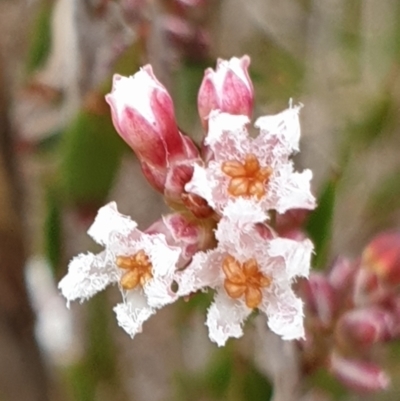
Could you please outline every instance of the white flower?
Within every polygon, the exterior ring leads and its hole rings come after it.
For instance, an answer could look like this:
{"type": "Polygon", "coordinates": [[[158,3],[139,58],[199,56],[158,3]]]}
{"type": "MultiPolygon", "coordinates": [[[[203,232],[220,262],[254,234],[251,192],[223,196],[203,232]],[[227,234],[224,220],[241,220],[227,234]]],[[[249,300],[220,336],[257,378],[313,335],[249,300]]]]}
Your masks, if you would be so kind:
{"type": "Polygon", "coordinates": [[[118,212],[115,201],[100,209],[94,223],[90,228],[88,232],[94,240],[105,247],[104,251],[96,255],[91,253],[79,255],[70,261],[68,274],[59,283],[60,290],[69,303],[78,299],[82,301],[89,298],[110,284],[118,283],[122,296],[122,302],[114,308],[117,318],[118,324],[133,338],[136,333],[141,331],[143,322],[147,320],[159,308],[175,301],[178,297],[171,289],[178,259],[180,255],[180,248],[168,246],[164,234],[144,234],[138,230],[136,222],[118,212]]]}
{"type": "Polygon", "coordinates": [[[249,121],[246,116],[232,115],[215,111],[210,114],[209,123],[209,131],[205,141],[212,156],[206,167],[196,165],[192,179],[185,187],[186,191],[194,193],[206,199],[210,206],[217,210],[220,214],[224,214],[224,209],[229,200],[242,197],[253,203],[259,203],[265,211],[273,209],[281,213],[293,208],[310,209],[315,208],[315,200],[310,191],[310,182],[312,175],[311,170],[306,170],[301,173],[295,172],[290,157],[293,152],[298,150],[300,134],[300,128],[298,116],[299,108],[295,107],[286,110],[276,116],[265,116],[257,120],[256,126],[260,128],[261,132],[256,138],[251,138],[246,128],[249,121]]]}
{"type": "Polygon", "coordinates": [[[229,217],[223,217],[216,231],[216,237],[219,242],[218,247],[207,252],[200,252],[195,255],[192,262],[177,278],[179,287],[178,294],[182,296],[208,288],[216,289],[215,301],[208,310],[207,323],[210,339],[222,347],[229,337],[240,337],[243,333],[242,327],[245,320],[254,309],[258,309],[267,316],[270,329],[286,340],[296,339],[304,336],[302,301],[294,294],[291,285],[296,277],[308,277],[313,246],[309,240],[297,241],[281,238],[266,238],[260,235],[256,225],[262,224],[261,215],[254,213],[252,218],[249,214],[242,216],[235,214],[236,203],[229,203],[225,209],[229,217]]]}

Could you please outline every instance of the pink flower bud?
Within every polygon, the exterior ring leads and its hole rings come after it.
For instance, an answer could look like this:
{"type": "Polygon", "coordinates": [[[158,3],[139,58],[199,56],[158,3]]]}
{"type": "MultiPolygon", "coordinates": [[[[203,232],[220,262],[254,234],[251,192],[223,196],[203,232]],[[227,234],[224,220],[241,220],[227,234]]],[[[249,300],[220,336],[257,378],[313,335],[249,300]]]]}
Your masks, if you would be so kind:
{"type": "Polygon", "coordinates": [[[353,300],[356,305],[362,305],[379,302],[389,294],[383,287],[378,277],[374,272],[364,269],[359,268],[355,277],[355,281],[353,293],[353,300]]]}
{"type": "Polygon", "coordinates": [[[198,95],[198,108],[201,121],[206,130],[208,126],[208,117],[211,111],[218,109],[221,111],[236,115],[244,115],[251,117],[253,108],[254,92],[252,83],[248,73],[248,68],[250,63],[250,59],[247,55],[240,58],[233,57],[229,61],[218,59],[216,71],[209,68],[206,71],[198,95]]]}
{"type": "Polygon", "coordinates": [[[184,7],[197,7],[202,6],[207,2],[204,0],[175,0],[175,3],[184,7]]]}
{"type": "Polygon", "coordinates": [[[395,323],[393,315],[389,312],[383,309],[376,307],[367,307],[369,308],[358,309],[347,312],[338,320],[335,330],[335,337],[342,345],[359,346],[365,347],[380,342],[387,341],[393,338],[395,331],[395,323]]]}
{"type": "Polygon", "coordinates": [[[181,197],[182,201],[186,208],[192,212],[195,217],[201,219],[210,217],[216,213],[209,205],[205,199],[195,194],[183,192],[181,197]]]}
{"type": "Polygon", "coordinates": [[[180,202],[182,197],[182,194],[185,193],[184,186],[185,188],[186,183],[190,181],[193,175],[193,161],[191,160],[175,163],[169,168],[168,173],[166,178],[164,194],[167,200],[167,201],[180,202]]]}
{"type": "Polygon", "coordinates": [[[356,265],[347,258],[340,257],[335,260],[330,270],[328,278],[332,286],[337,290],[341,292],[346,291],[352,287],[353,287],[357,270],[356,265]]]}
{"type": "MultiPolygon", "coordinates": [[[[177,163],[186,164],[184,177],[180,177],[181,181],[186,179],[185,183],[191,179],[192,171],[189,166],[195,158],[199,156],[197,149],[191,140],[180,132],[176,123],[172,100],[165,87],[155,78],[151,65],[147,65],[130,78],[114,75],[112,92],[106,96],[106,101],[110,104],[114,126],[120,135],[135,152],[141,163],[143,172],[146,177],[153,186],[163,193],[167,182],[172,180],[169,176],[175,177],[178,173],[171,173],[171,169],[177,163]]],[[[167,190],[175,195],[178,190],[174,187],[167,190]]]]}
{"type": "Polygon", "coordinates": [[[387,389],[390,383],[390,379],[380,367],[376,364],[371,362],[355,359],[350,359],[343,357],[337,353],[333,352],[330,359],[330,369],[333,375],[347,387],[355,391],[362,393],[370,393],[387,389]]]}
{"type": "Polygon", "coordinates": [[[312,273],[308,281],[304,281],[302,289],[303,291],[306,307],[318,320],[321,327],[328,327],[332,322],[333,315],[336,311],[336,299],[334,291],[332,287],[326,278],[320,274],[312,273]]]}
{"type": "Polygon", "coordinates": [[[385,284],[392,286],[396,286],[400,284],[400,232],[393,231],[391,232],[385,232],[378,235],[367,245],[362,255],[362,266],[370,271],[374,272],[385,284]]]}
{"type": "Polygon", "coordinates": [[[164,216],[159,220],[154,223],[146,230],[146,234],[157,234],[161,233],[165,235],[168,245],[179,247],[181,250],[180,260],[177,267],[184,267],[191,259],[196,252],[209,248],[214,241],[213,228],[209,222],[194,220],[180,213],[175,213],[164,216]]]}
{"type": "Polygon", "coordinates": [[[165,167],[168,153],[181,154],[183,150],[182,140],[175,119],[174,110],[172,100],[164,86],[155,78],[151,65],[147,65],[131,77],[125,77],[118,75],[114,75],[112,92],[106,96],[106,101],[110,104],[114,126],[120,135],[135,152],[140,160],[156,166],[165,167]]]}

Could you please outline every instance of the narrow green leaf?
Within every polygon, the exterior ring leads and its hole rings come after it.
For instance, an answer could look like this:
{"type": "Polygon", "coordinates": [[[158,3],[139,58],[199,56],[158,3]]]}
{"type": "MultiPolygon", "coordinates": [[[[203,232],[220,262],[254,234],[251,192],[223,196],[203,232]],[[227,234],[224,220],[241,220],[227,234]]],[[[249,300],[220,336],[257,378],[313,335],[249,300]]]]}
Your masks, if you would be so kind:
{"type": "Polygon", "coordinates": [[[316,268],[321,269],[326,265],[329,249],[329,245],[331,238],[335,203],[335,199],[338,179],[335,177],[331,177],[325,184],[318,199],[318,206],[311,214],[306,225],[306,231],[313,242],[315,247],[314,266],[316,268]]]}
{"type": "Polygon", "coordinates": [[[210,364],[205,377],[205,384],[210,394],[214,398],[223,398],[226,393],[232,378],[234,372],[233,367],[233,359],[232,350],[229,345],[222,348],[217,351],[219,352],[215,352],[213,359],[210,364]]]}
{"type": "Polygon", "coordinates": [[[62,161],[60,171],[61,186],[65,193],[66,200],[74,204],[97,207],[103,203],[115,178],[125,146],[122,140],[116,132],[112,124],[110,115],[96,115],[82,110],[65,131],[63,142],[60,147],[62,161]]]}
{"type": "Polygon", "coordinates": [[[242,379],[242,401],[267,401],[271,399],[272,393],[272,387],[270,383],[265,376],[260,373],[254,366],[249,366],[244,375],[242,379]]]}
{"type": "Polygon", "coordinates": [[[46,60],[50,50],[51,38],[51,26],[52,4],[47,0],[42,0],[36,19],[34,23],[30,37],[32,38],[31,41],[29,53],[27,59],[26,69],[28,74],[31,73],[43,65],[46,60]]]}
{"type": "Polygon", "coordinates": [[[186,133],[190,133],[193,127],[199,120],[197,106],[197,95],[204,75],[204,71],[207,66],[203,63],[199,63],[187,62],[182,65],[176,73],[174,77],[173,95],[175,107],[175,111],[180,128],[186,133]]]}
{"type": "Polygon", "coordinates": [[[342,400],[347,399],[348,395],[348,390],[335,378],[325,369],[319,369],[310,376],[308,377],[309,387],[314,387],[319,388],[324,391],[328,393],[332,400],[342,400]]]}
{"type": "Polygon", "coordinates": [[[107,294],[103,292],[94,296],[87,305],[88,311],[86,345],[86,353],[81,361],[67,369],[67,376],[68,384],[73,395],[72,399],[78,401],[96,401],[101,398],[100,393],[113,394],[113,400],[123,400],[127,399],[121,384],[121,379],[117,367],[116,352],[110,329],[110,317],[112,313],[107,300],[107,294]]]}
{"type": "Polygon", "coordinates": [[[55,277],[58,277],[58,273],[62,262],[62,230],[61,207],[60,201],[53,190],[48,190],[47,197],[46,196],[47,210],[44,225],[44,246],[45,254],[55,277]]]}

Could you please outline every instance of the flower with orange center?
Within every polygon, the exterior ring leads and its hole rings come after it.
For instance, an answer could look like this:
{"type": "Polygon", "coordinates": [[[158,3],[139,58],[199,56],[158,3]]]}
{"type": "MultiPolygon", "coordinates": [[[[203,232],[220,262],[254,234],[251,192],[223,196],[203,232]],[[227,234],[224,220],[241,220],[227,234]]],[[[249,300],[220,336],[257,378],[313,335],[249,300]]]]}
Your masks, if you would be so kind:
{"type": "Polygon", "coordinates": [[[143,250],[138,250],[140,251],[132,256],[118,256],[116,259],[116,265],[120,268],[126,270],[126,271],[121,278],[120,283],[123,289],[128,290],[134,289],[135,287],[139,285],[143,287],[145,283],[149,281],[153,277],[152,272],[152,265],[149,258],[143,250]]]}
{"type": "Polygon", "coordinates": [[[89,298],[106,287],[110,284],[119,284],[122,297],[122,302],[113,307],[117,317],[118,324],[132,337],[142,329],[142,324],[161,307],[175,301],[177,296],[172,287],[179,258],[181,253],[180,248],[167,245],[165,234],[147,234],[137,230],[137,224],[128,217],[119,213],[114,202],[100,209],[94,223],[90,228],[88,232],[96,242],[104,246],[104,250],[98,254],[87,253],[78,255],[70,262],[68,273],[59,283],[59,287],[62,293],[69,302],[77,299],[84,300],[89,298]]]}
{"type": "Polygon", "coordinates": [[[285,238],[277,238],[260,234],[259,226],[264,224],[265,216],[259,204],[251,213],[243,209],[246,199],[240,198],[226,205],[224,212],[225,216],[219,221],[215,235],[219,246],[209,251],[196,253],[188,267],[176,276],[179,296],[185,296],[210,287],[216,291],[214,302],[209,309],[206,323],[209,329],[210,339],[221,346],[231,337],[239,337],[243,335],[242,325],[255,308],[267,316],[269,328],[286,340],[300,338],[304,335],[302,302],[294,293],[291,286],[296,277],[308,275],[313,246],[309,240],[298,241],[285,238]]]}
{"type": "Polygon", "coordinates": [[[257,199],[261,199],[266,193],[265,185],[268,183],[268,180],[272,173],[272,167],[267,167],[261,168],[259,161],[254,154],[247,154],[244,159],[244,163],[234,160],[223,162],[221,168],[223,172],[231,178],[228,187],[229,194],[236,197],[241,196],[247,197],[256,196],[257,199]]]}
{"type": "Polygon", "coordinates": [[[224,288],[229,296],[235,299],[242,297],[244,295],[247,307],[256,309],[262,300],[262,288],[270,287],[272,279],[260,272],[257,262],[254,258],[248,260],[242,264],[236,260],[233,256],[229,255],[224,258],[222,267],[226,277],[224,283],[224,288]]]}
{"type": "Polygon", "coordinates": [[[257,122],[261,132],[256,138],[250,136],[246,126],[250,120],[245,116],[228,114],[217,111],[211,112],[209,119],[209,131],[204,141],[209,157],[204,165],[195,164],[192,178],[185,186],[186,191],[204,198],[211,207],[220,215],[224,214],[224,209],[230,200],[241,198],[247,199],[248,204],[260,204],[265,212],[275,210],[281,214],[291,209],[313,209],[315,205],[315,200],[310,190],[311,171],[295,172],[291,158],[291,154],[298,149],[298,142],[300,129],[298,117],[298,108],[291,108],[277,115],[261,117],[257,122]]]}

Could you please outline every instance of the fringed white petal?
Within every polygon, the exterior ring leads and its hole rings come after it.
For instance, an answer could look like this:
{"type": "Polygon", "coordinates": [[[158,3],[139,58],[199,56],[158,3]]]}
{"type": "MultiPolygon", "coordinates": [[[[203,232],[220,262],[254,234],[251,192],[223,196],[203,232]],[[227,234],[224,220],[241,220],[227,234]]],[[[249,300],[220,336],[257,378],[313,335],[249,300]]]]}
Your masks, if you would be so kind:
{"type": "Polygon", "coordinates": [[[218,287],[223,279],[223,275],[221,266],[224,258],[224,254],[220,252],[211,250],[207,252],[199,252],[195,254],[191,263],[182,271],[176,274],[176,279],[178,286],[178,296],[185,296],[198,291],[206,289],[209,287],[214,288],[218,287]]]}
{"type": "Polygon", "coordinates": [[[291,153],[299,150],[299,142],[301,133],[300,128],[299,116],[300,106],[296,106],[285,110],[279,114],[264,116],[257,119],[255,126],[261,130],[261,135],[265,136],[268,139],[275,136],[287,150],[287,154],[291,153]]]}
{"type": "Polygon", "coordinates": [[[290,287],[286,285],[279,288],[279,286],[275,287],[274,294],[269,293],[268,295],[263,297],[263,301],[259,308],[261,310],[268,316],[268,325],[271,330],[282,337],[283,340],[290,340],[304,338],[303,313],[303,304],[301,300],[295,296],[290,287]]]}
{"type": "Polygon", "coordinates": [[[69,269],[68,273],[60,282],[58,286],[62,293],[68,302],[79,299],[82,301],[89,298],[98,292],[103,290],[109,284],[118,281],[119,277],[118,273],[114,266],[106,262],[106,253],[104,252],[97,255],[91,253],[85,254],[81,254],[72,259],[69,265],[69,269]]]}
{"type": "Polygon", "coordinates": [[[208,311],[206,324],[209,329],[209,338],[219,346],[223,346],[229,338],[240,338],[243,334],[242,325],[251,312],[252,310],[248,308],[242,300],[234,300],[226,295],[225,291],[221,289],[216,295],[214,303],[211,306],[208,311]]]}
{"type": "Polygon", "coordinates": [[[111,234],[114,233],[118,233],[124,236],[128,236],[137,227],[137,223],[128,216],[123,215],[119,213],[115,202],[111,202],[101,208],[100,208],[94,222],[88,231],[88,234],[98,243],[105,246],[109,243],[111,234]]]}
{"type": "Polygon", "coordinates": [[[299,241],[283,238],[276,238],[269,241],[268,252],[272,257],[282,256],[284,258],[286,267],[285,271],[289,280],[293,279],[295,277],[308,277],[311,266],[311,258],[313,250],[313,245],[311,241],[307,239],[299,241]]]}
{"type": "Polygon", "coordinates": [[[301,173],[293,171],[292,163],[288,163],[281,166],[279,170],[279,175],[271,182],[270,187],[271,193],[274,198],[274,203],[272,208],[276,209],[281,214],[290,209],[314,209],[316,205],[315,199],[311,192],[310,186],[310,182],[312,178],[312,172],[309,170],[305,170],[301,173]]]}
{"type": "Polygon", "coordinates": [[[119,326],[121,327],[133,338],[136,334],[141,332],[143,323],[152,315],[157,311],[149,306],[143,294],[139,291],[130,291],[124,303],[117,304],[114,308],[119,326]]]}

